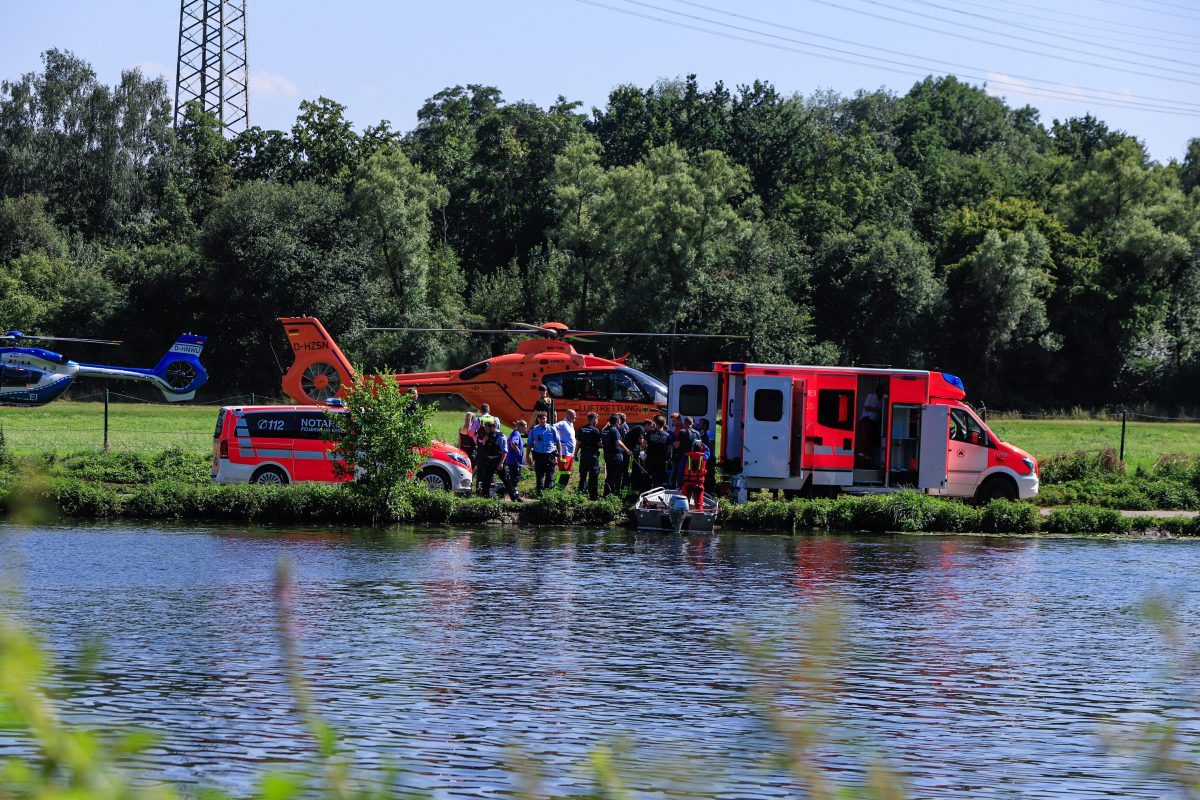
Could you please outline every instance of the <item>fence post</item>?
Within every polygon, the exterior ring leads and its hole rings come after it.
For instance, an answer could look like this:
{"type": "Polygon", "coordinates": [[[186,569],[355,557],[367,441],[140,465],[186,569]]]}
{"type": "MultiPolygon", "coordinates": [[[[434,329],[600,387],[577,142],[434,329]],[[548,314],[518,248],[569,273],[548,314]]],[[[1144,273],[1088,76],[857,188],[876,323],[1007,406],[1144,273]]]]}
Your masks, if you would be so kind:
{"type": "Polygon", "coordinates": [[[252,406],[256,405],[256,400],[255,393],[251,391],[250,396],[250,405],[252,406]]]}
{"type": "Polygon", "coordinates": [[[980,409],[982,418],[982,420],[986,425],[987,419],[987,409],[986,404],[982,404],[980,409]]]}
{"type": "Polygon", "coordinates": [[[1124,462],[1126,434],[1127,410],[1123,408],[1122,411],[1120,448],[1119,459],[1120,461],[1124,462]]]}
{"type": "Polygon", "coordinates": [[[109,389],[106,383],[104,394],[104,423],[103,446],[103,452],[109,452],[109,389]]]}

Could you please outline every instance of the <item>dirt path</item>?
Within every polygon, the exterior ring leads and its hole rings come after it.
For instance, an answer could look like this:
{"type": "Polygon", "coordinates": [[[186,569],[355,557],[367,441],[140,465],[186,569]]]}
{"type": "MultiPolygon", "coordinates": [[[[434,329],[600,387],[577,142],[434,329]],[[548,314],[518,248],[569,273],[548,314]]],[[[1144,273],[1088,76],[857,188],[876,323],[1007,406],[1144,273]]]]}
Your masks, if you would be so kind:
{"type": "MultiPolygon", "coordinates": [[[[1121,510],[1119,513],[1124,517],[1130,518],[1137,517],[1170,518],[1193,518],[1200,516],[1200,512],[1184,510],[1157,510],[1147,511],[1121,510]]],[[[1054,511],[1054,507],[1043,507],[1039,509],[1042,516],[1048,516],[1054,511]]]]}

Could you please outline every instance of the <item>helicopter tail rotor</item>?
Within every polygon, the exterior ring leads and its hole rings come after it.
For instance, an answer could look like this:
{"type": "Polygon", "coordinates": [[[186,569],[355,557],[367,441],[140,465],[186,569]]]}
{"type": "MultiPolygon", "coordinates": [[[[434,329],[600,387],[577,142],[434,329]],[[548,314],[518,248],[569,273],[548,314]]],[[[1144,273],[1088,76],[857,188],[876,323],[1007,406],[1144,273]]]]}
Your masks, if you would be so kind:
{"type": "Polygon", "coordinates": [[[302,404],[323,404],[340,393],[343,388],[355,382],[356,376],[348,360],[318,319],[312,317],[280,318],[295,360],[282,377],[282,390],[296,402],[302,404]]]}

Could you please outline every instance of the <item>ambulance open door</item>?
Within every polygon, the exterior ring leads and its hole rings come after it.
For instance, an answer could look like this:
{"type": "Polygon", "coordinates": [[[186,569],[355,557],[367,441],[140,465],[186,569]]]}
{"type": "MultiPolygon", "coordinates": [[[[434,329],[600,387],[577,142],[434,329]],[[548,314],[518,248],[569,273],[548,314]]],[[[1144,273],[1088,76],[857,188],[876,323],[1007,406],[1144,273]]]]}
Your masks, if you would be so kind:
{"type": "Polygon", "coordinates": [[[751,375],[746,378],[745,423],[743,443],[743,474],[748,477],[773,478],[785,478],[789,476],[792,444],[793,380],[791,376],[765,376],[751,375]]]}
{"type": "Polygon", "coordinates": [[[689,371],[677,371],[670,374],[669,383],[668,413],[678,413],[684,417],[692,417],[698,425],[700,419],[707,419],[711,431],[716,432],[717,413],[720,401],[719,390],[719,374],[711,372],[689,371]]]}
{"type": "Polygon", "coordinates": [[[934,404],[925,404],[921,408],[920,436],[918,478],[918,488],[925,490],[938,490],[945,489],[947,485],[947,446],[949,414],[949,406],[934,404]]]}

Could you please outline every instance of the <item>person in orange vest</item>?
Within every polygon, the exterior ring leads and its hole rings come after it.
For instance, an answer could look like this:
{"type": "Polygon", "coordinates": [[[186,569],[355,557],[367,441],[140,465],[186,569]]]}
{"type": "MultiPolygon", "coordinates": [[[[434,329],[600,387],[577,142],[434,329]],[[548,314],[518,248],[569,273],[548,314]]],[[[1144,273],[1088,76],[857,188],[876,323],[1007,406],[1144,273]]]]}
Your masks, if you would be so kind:
{"type": "Polygon", "coordinates": [[[704,509],[705,491],[705,479],[710,452],[708,446],[698,437],[693,443],[690,451],[684,455],[682,465],[681,491],[693,504],[693,508],[704,509]]]}

